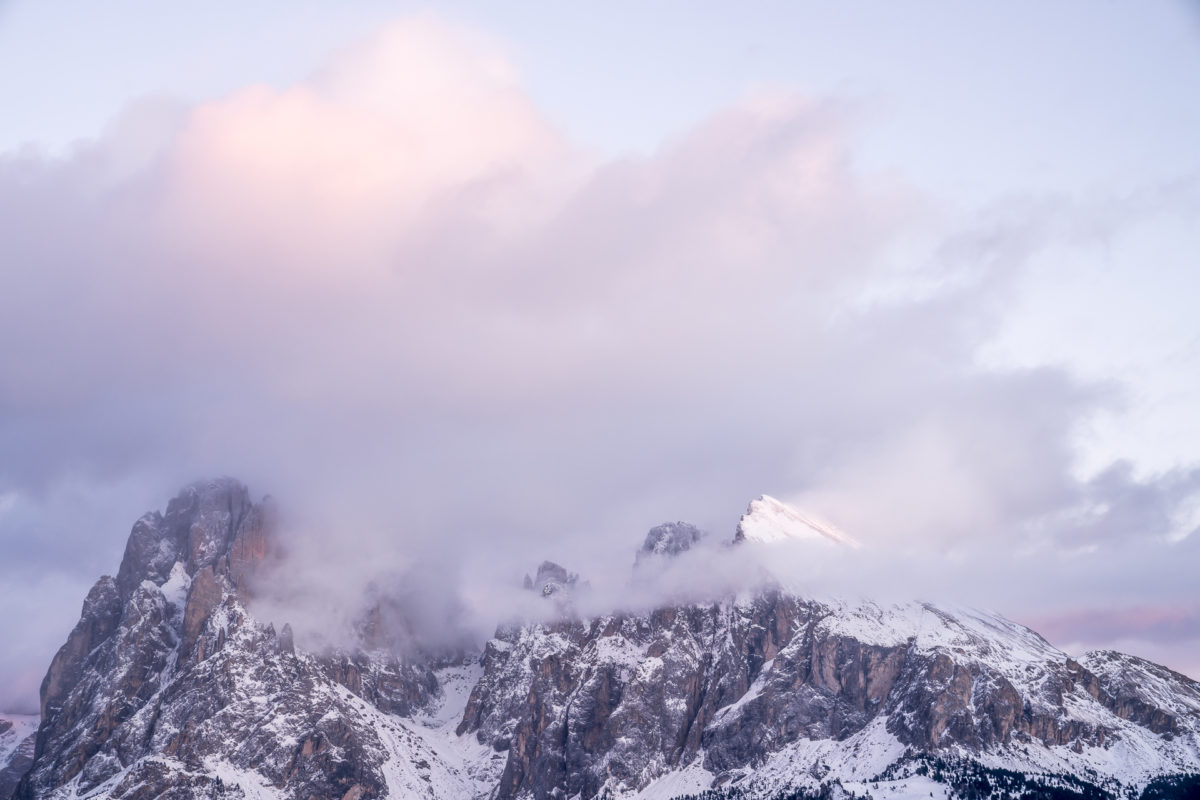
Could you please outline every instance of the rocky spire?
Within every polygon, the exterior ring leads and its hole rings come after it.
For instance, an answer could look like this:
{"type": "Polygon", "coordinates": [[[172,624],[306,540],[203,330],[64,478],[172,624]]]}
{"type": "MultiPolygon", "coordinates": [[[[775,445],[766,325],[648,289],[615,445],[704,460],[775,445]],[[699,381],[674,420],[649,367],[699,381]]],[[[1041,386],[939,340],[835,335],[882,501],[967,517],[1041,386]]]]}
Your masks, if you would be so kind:
{"type": "Polygon", "coordinates": [[[705,535],[700,529],[689,523],[678,521],[660,524],[649,531],[635,558],[635,566],[657,557],[673,557],[687,551],[700,542],[705,535]]]}
{"type": "Polygon", "coordinates": [[[116,578],[101,576],[85,600],[79,621],[53,659],[41,687],[41,721],[35,756],[35,778],[57,786],[77,775],[112,731],[116,730],[176,672],[201,661],[223,645],[229,623],[216,630],[209,619],[221,603],[247,598],[256,566],[269,554],[272,512],[267,504],[253,504],[247,488],[236,480],[223,478],[190,484],[168,503],[166,511],[144,514],[132,528],[116,578]],[[80,725],[90,726],[90,736],[76,736],[80,725]]]}
{"type": "Polygon", "coordinates": [[[127,601],[137,586],[147,580],[159,586],[166,583],[175,564],[180,563],[188,576],[192,577],[205,568],[228,577],[232,585],[245,591],[247,580],[255,565],[266,557],[268,546],[268,520],[271,514],[269,499],[259,506],[251,502],[248,488],[230,477],[191,483],[168,503],[165,514],[157,511],[146,514],[133,525],[115,583],[122,601],[127,601]]]}
{"type": "Polygon", "coordinates": [[[536,571],[536,576],[531,579],[527,574],[524,583],[525,588],[534,591],[544,597],[550,597],[564,592],[568,592],[578,583],[579,575],[569,572],[559,564],[548,560],[541,563],[536,571]]]}

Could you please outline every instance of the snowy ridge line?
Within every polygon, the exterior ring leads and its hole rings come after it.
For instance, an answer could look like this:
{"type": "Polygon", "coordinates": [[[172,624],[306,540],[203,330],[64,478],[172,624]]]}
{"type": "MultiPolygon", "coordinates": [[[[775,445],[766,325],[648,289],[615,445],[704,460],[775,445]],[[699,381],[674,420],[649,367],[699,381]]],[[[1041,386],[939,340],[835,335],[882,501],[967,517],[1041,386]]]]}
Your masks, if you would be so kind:
{"type": "Polygon", "coordinates": [[[819,520],[769,495],[762,495],[750,503],[746,512],[739,521],[734,541],[741,541],[770,544],[787,541],[808,540],[822,541],[859,549],[860,543],[830,523],[819,520]]]}
{"type": "MultiPolygon", "coordinates": [[[[543,563],[532,598],[552,610],[542,621],[501,625],[479,654],[444,653],[406,660],[378,643],[347,651],[297,652],[290,630],[256,618],[240,588],[254,560],[267,552],[263,515],[239,484],[228,480],[194,485],[162,513],[135,524],[118,578],[101,578],[89,594],[79,622],[47,674],[43,747],[16,800],[155,797],[272,800],[285,797],[474,799],[593,798],[660,800],[712,790],[745,800],[772,800],[791,790],[888,798],[952,794],[928,764],[953,764],[959,775],[1005,770],[1036,776],[1046,784],[1135,790],[1158,776],[1200,771],[1200,684],[1150,662],[1117,653],[1095,652],[1074,660],[1029,629],[990,612],[928,604],[815,599],[775,585],[637,612],[581,616],[562,598],[574,577],[557,564],[543,563]],[[551,578],[563,591],[537,592],[551,578]]],[[[837,539],[768,497],[751,504],[749,527],[833,544],[837,539]]],[[[648,535],[642,575],[700,541],[697,529],[675,522],[648,535]]]]}

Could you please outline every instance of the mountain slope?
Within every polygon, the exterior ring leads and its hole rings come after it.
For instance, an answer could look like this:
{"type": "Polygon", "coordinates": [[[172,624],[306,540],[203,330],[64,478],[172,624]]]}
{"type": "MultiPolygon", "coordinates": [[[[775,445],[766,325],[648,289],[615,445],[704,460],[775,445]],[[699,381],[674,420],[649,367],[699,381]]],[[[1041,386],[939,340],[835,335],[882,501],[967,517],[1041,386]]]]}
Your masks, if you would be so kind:
{"type": "Polygon", "coordinates": [[[165,515],[147,514],[134,526],[117,578],[102,577],[88,594],[79,623],[54,659],[42,687],[42,715],[33,767],[16,791],[17,798],[78,797],[376,797],[438,777],[451,788],[444,797],[465,796],[453,773],[405,722],[389,713],[432,704],[439,687],[430,665],[415,667],[390,658],[368,659],[331,653],[322,658],[293,651],[290,634],[256,622],[244,607],[255,565],[269,553],[269,509],[251,503],[246,488],[230,480],[193,484],[169,504],[165,515]],[[412,764],[426,762],[428,774],[412,764]],[[395,758],[400,749],[412,758],[395,758]]]}
{"type": "Polygon", "coordinates": [[[858,548],[858,542],[831,524],[820,521],[781,501],[763,494],[751,502],[738,524],[733,542],[776,543],[786,541],[814,541],[858,548]]]}
{"type": "MultiPolygon", "coordinates": [[[[774,588],[642,612],[575,617],[571,597],[584,584],[557,564],[543,563],[527,588],[546,603],[551,622],[502,625],[478,657],[448,654],[405,659],[381,650],[311,653],[296,650],[290,630],[263,624],[249,611],[260,565],[274,558],[273,514],[233,480],[188,486],[161,514],[148,514],[134,525],[117,578],[102,577],[88,595],[79,622],[47,672],[33,764],[16,791],[17,798],[410,798],[666,798],[714,790],[723,796],[770,799],[789,795],[966,796],[988,781],[1012,787],[1084,787],[1096,797],[1126,795],[1158,776],[1200,771],[1200,684],[1144,660],[1111,652],[1090,653],[1075,661],[1029,630],[993,614],[914,603],[894,606],[814,600],[774,588]]],[[[682,522],[653,529],[636,561],[643,581],[663,559],[684,558],[702,533],[682,522]]],[[[809,524],[771,506],[772,520],[809,524]]],[[[738,529],[746,547],[770,546],[738,529]]],[[[823,542],[846,544],[817,531],[823,542]]]]}
{"type": "MultiPolygon", "coordinates": [[[[1157,690],[1174,705],[1135,702],[1028,630],[998,617],[962,610],[953,615],[933,606],[837,606],[769,592],[748,599],[657,611],[649,616],[616,617],[503,630],[484,653],[485,673],[471,698],[460,730],[510,754],[497,797],[547,796],[555,785],[588,798],[606,788],[618,794],[636,791],[667,772],[685,767],[700,769],[721,784],[787,765],[778,781],[817,786],[821,779],[866,780],[908,752],[938,752],[975,759],[983,764],[1140,784],[1157,774],[1194,770],[1200,762],[1200,717],[1191,706],[1200,698],[1195,682],[1166,675],[1157,690]],[[806,771],[819,761],[831,769],[815,779],[806,771]]],[[[1146,685],[1141,664],[1122,671],[1126,684],[1146,685]]]]}
{"type": "Polygon", "coordinates": [[[36,733],[38,726],[38,716],[0,714],[0,798],[10,797],[19,781],[32,765],[36,733]]]}

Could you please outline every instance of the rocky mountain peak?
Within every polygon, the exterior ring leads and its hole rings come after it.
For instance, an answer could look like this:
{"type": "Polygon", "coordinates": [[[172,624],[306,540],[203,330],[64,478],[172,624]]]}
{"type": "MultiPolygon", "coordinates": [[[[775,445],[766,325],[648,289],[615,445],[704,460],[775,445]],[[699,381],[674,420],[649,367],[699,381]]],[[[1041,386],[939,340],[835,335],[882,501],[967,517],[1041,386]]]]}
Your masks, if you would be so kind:
{"type": "Polygon", "coordinates": [[[226,576],[235,587],[245,590],[249,571],[267,555],[270,508],[269,500],[258,506],[252,502],[247,487],[234,479],[221,478],[191,483],[168,503],[165,514],[156,511],[144,515],[135,523],[128,540],[116,580],[118,591],[123,602],[127,601],[142,582],[147,580],[159,587],[167,582],[175,564],[180,563],[190,578],[207,568],[226,576]]]}
{"type": "Polygon", "coordinates": [[[832,543],[856,549],[860,547],[858,542],[832,525],[805,513],[788,504],[768,495],[762,495],[750,502],[745,514],[741,517],[733,540],[735,544],[746,542],[765,543],[775,543],[787,541],[811,541],[832,543]]]}
{"type": "MultiPolygon", "coordinates": [[[[270,547],[269,518],[237,482],[217,481],[189,486],[160,514],[147,514],[135,525],[118,578],[101,577],[43,683],[43,717],[16,800],[191,798],[381,800],[388,797],[513,800],[722,797],[732,800],[1014,796],[1127,800],[1152,781],[1184,779],[1200,770],[1200,683],[1141,659],[1103,650],[1072,659],[1029,629],[990,613],[916,603],[890,606],[817,600],[770,588],[635,611],[586,615],[571,608],[587,585],[559,564],[544,561],[525,585],[549,601],[531,619],[502,624],[478,655],[429,661],[399,657],[385,649],[313,652],[296,642],[289,625],[256,620],[239,585],[270,547]]],[[[842,541],[823,525],[765,496],[753,502],[739,525],[739,541],[767,542],[790,538],[842,541]]],[[[695,546],[699,532],[684,523],[667,523],[646,536],[645,558],[667,558],[695,546]]],[[[377,602],[368,622],[382,632],[392,631],[407,605],[377,602]]],[[[18,739],[1,723],[0,746],[18,739]]],[[[1184,795],[1142,794],[1144,800],[1184,795]]]]}
{"type": "Polygon", "coordinates": [[[578,575],[567,571],[563,566],[548,560],[542,562],[537,569],[535,577],[531,578],[526,574],[524,585],[526,589],[534,591],[544,597],[550,597],[569,590],[575,586],[578,581],[578,575]]]}
{"type": "MultiPolygon", "coordinates": [[[[330,651],[319,655],[298,651],[290,625],[275,626],[257,621],[245,603],[257,568],[271,551],[274,514],[269,505],[253,503],[245,486],[228,478],[186,486],[162,513],[147,513],[134,525],[117,578],[102,577],[89,594],[77,625],[54,658],[42,686],[42,716],[30,767],[12,795],[20,800],[90,796],[121,799],[221,797],[231,800],[265,797],[376,799],[385,795],[387,783],[380,766],[387,757],[380,720],[428,706],[441,691],[430,667],[382,653],[330,651]],[[288,790],[261,792],[264,783],[288,790]]],[[[426,750],[413,761],[434,758],[426,750]]]]}
{"type": "Polygon", "coordinates": [[[248,595],[251,577],[269,551],[272,514],[267,506],[252,503],[247,487],[235,480],[226,478],[190,484],[168,503],[166,511],[146,513],[133,525],[116,578],[101,576],[85,599],[80,620],[52,661],[41,688],[41,723],[37,746],[38,756],[73,739],[80,725],[90,725],[95,737],[58,749],[56,761],[42,761],[43,768],[61,780],[74,777],[105,738],[131,721],[132,713],[159,690],[161,681],[202,662],[219,650],[244,617],[240,604],[248,595]]]}
{"type": "Polygon", "coordinates": [[[635,558],[635,566],[655,557],[672,557],[689,550],[705,536],[704,532],[690,523],[679,521],[660,524],[649,531],[635,558]]]}

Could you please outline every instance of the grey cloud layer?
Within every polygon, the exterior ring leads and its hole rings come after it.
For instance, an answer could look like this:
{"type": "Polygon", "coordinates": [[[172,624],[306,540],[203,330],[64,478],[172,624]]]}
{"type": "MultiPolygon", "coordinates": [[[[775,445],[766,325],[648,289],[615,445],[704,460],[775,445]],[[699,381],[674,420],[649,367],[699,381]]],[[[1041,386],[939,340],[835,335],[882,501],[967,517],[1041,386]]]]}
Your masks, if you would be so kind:
{"type": "MultiPolygon", "coordinates": [[[[0,322],[0,528],[6,596],[0,638],[24,640],[41,664],[0,662],[0,706],[26,703],[50,651],[63,637],[98,561],[111,572],[130,522],[181,484],[203,474],[234,473],[290,509],[295,574],[330,606],[352,615],[365,584],[432,563],[427,602],[486,631],[479,612],[543,556],[586,570],[600,588],[624,580],[634,546],[652,523],[683,517],[726,535],[749,497],[765,492],[801,499],[875,548],[857,563],[832,563],[821,581],[851,591],[962,593],[1012,612],[1195,602],[1179,564],[1180,509],[1200,486],[1196,470],[1139,480],[1120,465],[1089,481],[1072,474],[1073,438],[1081,419],[1113,401],[1113,387],[1080,384],[1060,369],[1001,373],[980,368],[974,354],[995,330],[1029,251],[1067,236],[1024,214],[937,236],[945,244],[905,270],[893,266],[912,231],[937,225],[928,202],[892,178],[862,174],[854,165],[848,108],[766,97],[716,115],[649,157],[591,164],[558,139],[515,90],[449,36],[429,63],[444,70],[448,98],[476,98],[471,113],[410,115],[389,98],[386,81],[354,72],[388,60],[354,58],[309,84],[278,93],[257,89],[170,117],[172,132],[155,156],[130,160],[129,125],[60,162],[13,155],[0,161],[0,237],[5,243],[0,322]],[[46,574],[61,575],[73,590],[45,592],[46,574]],[[896,558],[912,558],[908,581],[896,576],[896,558]],[[994,580],[973,579],[986,563],[994,580]]],[[[364,48],[395,48],[428,30],[401,30],[364,48]]],[[[1197,663],[1195,630],[1181,635],[1174,657],[1197,663]]]]}

